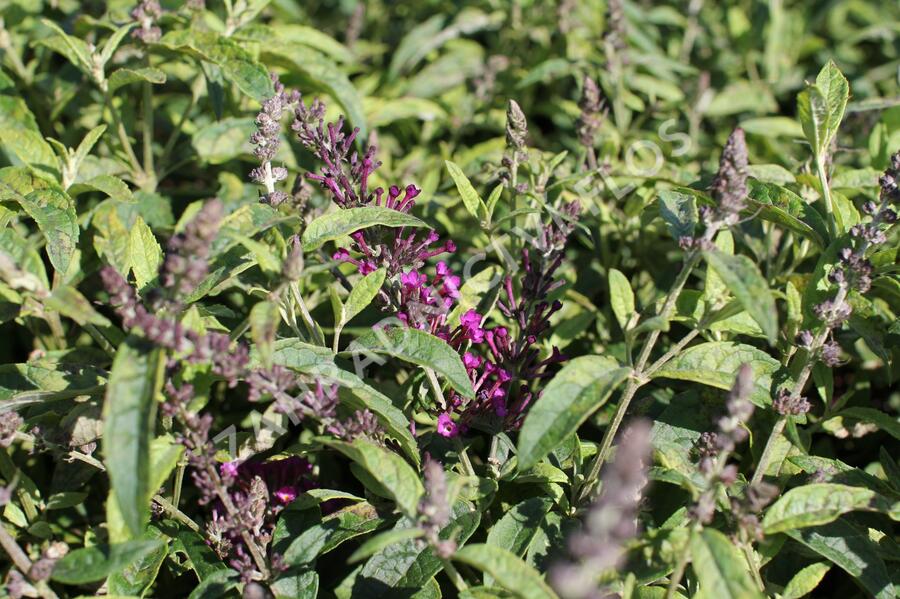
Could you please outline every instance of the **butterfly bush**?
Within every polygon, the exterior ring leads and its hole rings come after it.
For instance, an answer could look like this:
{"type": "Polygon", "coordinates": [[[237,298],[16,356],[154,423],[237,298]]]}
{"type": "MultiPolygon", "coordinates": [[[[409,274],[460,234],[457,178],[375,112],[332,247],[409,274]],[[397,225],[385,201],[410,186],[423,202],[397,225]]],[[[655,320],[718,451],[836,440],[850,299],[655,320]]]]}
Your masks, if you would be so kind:
{"type": "Polygon", "coordinates": [[[900,126],[896,70],[900,5],[869,0],[814,0],[788,3],[624,2],[303,3],[239,0],[132,0],[124,2],[0,2],[0,494],[0,598],[112,597],[565,599],[895,597],[900,469],[894,450],[898,433],[900,126]]]}

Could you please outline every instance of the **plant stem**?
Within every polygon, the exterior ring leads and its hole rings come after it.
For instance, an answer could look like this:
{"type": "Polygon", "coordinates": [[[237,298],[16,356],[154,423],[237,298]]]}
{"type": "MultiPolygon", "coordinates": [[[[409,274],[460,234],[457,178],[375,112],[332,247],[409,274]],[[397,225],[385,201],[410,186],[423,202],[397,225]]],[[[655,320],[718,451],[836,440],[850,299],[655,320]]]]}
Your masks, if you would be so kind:
{"type": "MultiPolygon", "coordinates": [[[[144,173],[147,177],[147,184],[150,191],[154,190],[156,186],[156,181],[152,148],[154,127],[154,118],[152,98],[152,84],[146,80],[142,85],[143,89],[142,107],[143,111],[142,122],[143,166],[144,173]]],[[[145,67],[150,68],[150,58],[149,53],[145,53],[145,67]]]]}
{"type": "MultiPolygon", "coordinates": [[[[690,559],[690,536],[689,536],[682,550],[675,568],[672,573],[666,593],[665,599],[673,599],[675,595],[686,570],[687,565],[690,559]]],[[[694,527],[692,528],[690,534],[693,534],[694,527]]]]}
{"type": "Polygon", "coordinates": [[[837,220],[841,220],[839,214],[835,213],[833,206],[830,190],[830,185],[825,171],[824,160],[818,156],[815,159],[817,173],[822,190],[822,196],[825,208],[829,230],[833,238],[836,238],[838,234],[838,225],[837,220]]]}
{"type": "Polygon", "coordinates": [[[445,571],[457,590],[461,592],[467,590],[468,586],[463,578],[458,571],[447,558],[440,558],[442,564],[445,571]]]}
{"type": "Polygon", "coordinates": [[[104,83],[101,87],[104,97],[104,101],[111,115],[116,132],[120,143],[130,163],[132,170],[132,176],[142,187],[146,182],[146,176],[136,156],[118,111],[114,106],[112,96],[109,91],[108,86],[104,83]]]}
{"type": "Polygon", "coordinates": [[[427,379],[431,390],[438,404],[442,410],[446,410],[446,401],[435,373],[430,367],[423,367],[427,379]]]}
{"type": "Polygon", "coordinates": [[[466,449],[458,435],[454,440],[457,450],[464,469],[467,475],[473,477],[477,477],[477,475],[467,453],[466,449]]]}
{"type": "Polygon", "coordinates": [[[181,511],[173,504],[160,495],[155,495],[152,500],[155,502],[173,517],[192,529],[194,532],[201,533],[201,527],[189,517],[181,511]]]}
{"type": "MultiPolygon", "coordinates": [[[[613,441],[623,420],[631,401],[639,388],[647,382],[644,370],[651,353],[662,331],[657,329],[650,333],[642,348],[632,374],[624,391],[613,419],[606,431],[601,441],[601,445],[581,488],[577,496],[577,502],[581,503],[590,497],[599,478],[600,471],[609,457],[613,441]]],[[[694,268],[700,260],[700,252],[693,251],[686,256],[684,265],[682,269],[668,294],[658,315],[667,318],[671,315],[678,298],[694,268]]]]}
{"type": "MultiPolygon", "coordinates": [[[[817,354],[827,339],[830,330],[825,326],[814,339],[805,356],[803,366],[790,393],[791,398],[799,397],[803,390],[811,374],[817,358],[817,354]]],[[[770,462],[776,439],[783,431],[787,422],[787,416],[782,415],[776,423],[769,436],[758,464],[750,483],[751,486],[758,484],[764,476],[770,462]]],[[[836,304],[842,303],[846,297],[847,289],[841,286],[834,299],[836,304]]]]}
{"type": "Polygon", "coordinates": [[[27,576],[31,568],[32,564],[26,553],[21,548],[13,537],[9,533],[4,525],[0,522],[0,544],[15,565],[23,574],[27,576]]]}
{"type": "Polygon", "coordinates": [[[752,547],[749,543],[741,541],[740,545],[743,553],[748,564],[749,569],[754,580],[759,590],[764,592],[765,586],[760,574],[758,565],[752,551],[752,547]]]}

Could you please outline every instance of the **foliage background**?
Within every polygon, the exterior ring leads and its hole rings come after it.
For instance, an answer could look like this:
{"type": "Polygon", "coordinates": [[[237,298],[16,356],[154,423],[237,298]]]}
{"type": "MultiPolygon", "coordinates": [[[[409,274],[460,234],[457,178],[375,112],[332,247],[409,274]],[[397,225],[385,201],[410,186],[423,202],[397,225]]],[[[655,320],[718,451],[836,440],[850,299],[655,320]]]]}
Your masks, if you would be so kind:
{"type": "MultiPolygon", "coordinates": [[[[485,200],[498,183],[505,152],[508,101],[515,99],[528,119],[529,179],[544,216],[573,198],[589,209],[569,243],[558,297],[565,301],[541,350],[556,346],[569,356],[602,356],[630,365],[641,334],[626,335],[611,298],[610,271],[619,270],[633,290],[635,310],[649,320],[678,274],[683,253],[660,214],[660,192],[690,187],[701,200],[718,168],[722,146],[736,125],[746,131],[752,177],[773,187],[786,212],[825,239],[820,249],[805,235],[785,236],[787,217],[750,211],[732,231],[735,251],[754,262],[777,302],[780,327],[774,344],[747,318],[704,330],[698,341],[743,343],[782,367],[774,379],[796,376],[789,367],[799,326],[788,297],[788,284],[801,291],[823,280],[817,263],[833,239],[800,206],[821,211],[815,164],[797,114],[797,96],[830,59],[848,79],[851,95],[827,168],[839,213],[858,221],[863,203],[878,196],[878,177],[900,146],[900,4],[858,0],[623,2],[620,25],[612,23],[606,1],[369,2],[209,1],[201,12],[163,1],[162,40],[148,52],[129,35],[108,59],[106,78],[118,69],[151,69],[121,76],[122,85],[106,98],[80,53],[98,47],[131,18],[132,2],[9,0],[0,5],[0,140],[4,170],[0,209],[2,252],[42,283],[32,290],[5,271],[0,304],[0,396],[26,418],[14,443],[0,458],[2,479],[18,489],[4,509],[4,525],[35,561],[53,540],[75,548],[107,542],[108,476],[67,453],[100,440],[105,382],[113,353],[126,337],[100,283],[99,269],[109,263],[142,285],[152,281],[167,241],[197,211],[197,200],[218,196],[228,215],[251,213],[260,193],[247,174],[258,164],[249,141],[260,102],[273,91],[265,72],[275,70],[287,87],[327,100],[329,121],[344,114],[379,151],[378,185],[414,182],[424,190],[415,213],[461,248],[450,264],[457,272],[514,224],[505,191],[493,223],[485,226],[465,208],[444,161],[457,164],[485,200]],[[585,151],[577,132],[584,76],[596,79],[609,102],[594,144],[601,175],[585,181],[585,151]],[[58,145],[75,149],[98,125],[107,125],[74,171],[57,155],[58,145]],[[62,205],[28,207],[18,197],[52,186],[62,187],[62,205]],[[124,154],[113,112],[119,115],[136,160],[124,154]],[[134,250],[134,229],[149,233],[141,253],[134,250]]],[[[869,295],[853,297],[856,318],[836,334],[846,359],[832,371],[818,367],[806,393],[815,406],[809,420],[790,423],[770,479],[786,491],[829,473],[824,482],[875,490],[894,506],[900,493],[896,463],[900,402],[896,370],[899,291],[894,231],[876,260],[878,279],[869,295]],[[846,464],[852,474],[828,478],[846,464]]],[[[711,430],[738,362],[727,372],[728,385],[707,383],[715,355],[694,373],[661,378],[639,390],[628,414],[653,420],[655,456],[641,519],[645,532],[630,547],[629,564],[607,578],[615,592],[662,595],[682,545],[660,532],[697,499],[699,485],[689,452],[700,431],[711,430]]],[[[774,534],[754,546],[769,596],[779,595],[800,571],[830,594],[894,596],[897,579],[896,510],[873,504],[836,507],[834,517],[774,534]],[[857,551],[856,573],[791,536],[815,526],[849,526],[837,540],[857,551]]],[[[289,238],[331,203],[316,186],[304,221],[282,210],[276,227],[250,226],[239,231],[269,248],[259,255],[246,243],[221,260],[230,274],[184,318],[210,329],[236,332],[272,288],[289,238]],[[275,256],[278,268],[265,267],[266,256],[275,256]]],[[[489,496],[470,498],[483,514],[470,543],[487,543],[493,521],[530,498],[567,496],[581,474],[563,450],[545,462],[555,472],[510,473],[489,496]]],[[[541,574],[565,551],[565,533],[578,526],[564,501],[555,501],[548,517],[528,529],[518,557],[541,574]]],[[[179,547],[175,523],[159,565],[133,594],[187,596],[205,576],[179,547]]],[[[327,257],[308,252],[301,287],[313,318],[330,337],[334,327],[327,257]]],[[[367,380],[412,418],[421,387],[416,368],[394,360],[367,380]]],[[[220,386],[209,397],[217,431],[236,424],[244,450],[252,439],[251,403],[220,386]]],[[[743,484],[751,478],[777,414],[762,405],[751,423],[752,438],[736,458],[743,484]]],[[[314,564],[320,595],[327,596],[353,571],[346,559],[362,541],[355,538],[314,564]]],[[[578,433],[588,462],[609,427],[619,396],[596,404],[578,433]]],[[[320,477],[330,488],[366,494],[345,458],[321,447],[320,477]]],[[[316,170],[315,160],[286,128],[277,161],[294,175],[316,170]]],[[[699,326],[687,307],[679,305],[654,358],[699,326]]],[[[347,340],[363,335],[383,314],[371,306],[342,331],[347,340]]],[[[294,430],[266,455],[304,453],[311,439],[294,430]]],[[[95,593],[108,573],[82,584],[51,583],[60,597],[95,593]]],[[[430,596],[457,594],[445,570],[419,584],[430,596]]],[[[458,470],[455,449],[425,438],[417,449],[442,454],[448,471],[458,470]]],[[[705,264],[687,284],[695,298],[710,284],[705,264]]],[[[714,592],[689,569],[682,593],[714,592]]],[[[486,457],[490,439],[474,436],[469,451],[486,457]]],[[[380,508],[378,528],[396,520],[390,503],[380,508]]],[[[472,585],[486,582],[471,564],[461,567],[472,585]]],[[[189,516],[206,518],[188,487],[189,516]]],[[[475,458],[481,479],[489,479],[487,462],[475,458]]],[[[804,295],[800,320],[809,320],[811,305],[804,295]]],[[[721,513],[717,528],[738,534],[721,513]]],[[[485,596],[523,590],[484,590],[485,596]]],[[[111,457],[95,446],[100,462],[111,457]]],[[[172,426],[160,419],[159,435],[172,426]]]]}

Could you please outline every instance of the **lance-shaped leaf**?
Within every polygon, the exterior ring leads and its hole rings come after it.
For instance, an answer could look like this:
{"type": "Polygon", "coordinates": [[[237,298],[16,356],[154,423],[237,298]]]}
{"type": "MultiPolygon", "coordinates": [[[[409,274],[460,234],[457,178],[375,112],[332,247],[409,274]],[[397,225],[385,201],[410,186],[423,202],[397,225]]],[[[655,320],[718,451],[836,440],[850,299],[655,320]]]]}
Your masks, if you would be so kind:
{"type": "Polygon", "coordinates": [[[486,218],[487,209],[482,199],[462,170],[454,163],[448,160],[445,164],[450,175],[453,180],[467,210],[474,218],[480,220],[486,218]]]}
{"type": "Polygon", "coordinates": [[[387,496],[393,499],[404,513],[411,516],[415,514],[419,500],[425,491],[415,470],[400,456],[377,445],[361,437],[352,443],[336,441],[327,441],[326,444],[339,451],[358,465],[380,485],[380,490],[387,496]]]}
{"type": "Polygon", "coordinates": [[[849,96],[849,84],[833,61],[829,61],[818,74],[816,82],[798,95],[798,116],[805,135],[817,157],[820,159],[825,156],[836,134],[843,116],[849,96]]]}
{"type": "Polygon", "coordinates": [[[627,277],[620,271],[616,269],[609,269],[608,278],[610,297],[610,304],[617,321],[624,332],[628,322],[635,311],[635,300],[634,293],[627,277]]]}
{"type": "Polygon", "coordinates": [[[194,29],[181,29],[167,33],[160,41],[160,44],[188,54],[219,66],[224,77],[237,86],[241,91],[260,103],[274,94],[273,84],[265,67],[237,42],[232,39],[211,31],[194,29]]]}
{"type": "Polygon", "coordinates": [[[879,548],[868,536],[866,532],[858,529],[843,518],[836,521],[819,527],[784,531],[788,536],[835,564],[853,577],[870,593],[877,599],[894,599],[896,594],[885,564],[879,553],[879,548]]]}
{"type": "Polygon", "coordinates": [[[567,363],[546,386],[541,397],[530,409],[520,431],[518,443],[518,467],[521,473],[527,471],[576,431],[579,426],[597,409],[604,404],[616,387],[628,377],[629,369],[620,366],[614,359],[598,356],[582,356],[567,363]]]}
{"type": "Polygon", "coordinates": [[[714,529],[706,528],[692,535],[690,545],[693,568],[699,579],[702,592],[705,597],[715,597],[719,599],[762,599],[763,595],[757,589],[751,578],[744,560],[730,540],[722,533],[714,529]]]}
{"type": "Polygon", "coordinates": [[[348,354],[364,354],[368,352],[389,355],[417,365],[429,368],[444,376],[456,391],[467,398],[474,398],[474,389],[459,354],[444,341],[424,331],[399,326],[385,329],[374,329],[355,340],[347,349],[348,354]]]}
{"type": "Polygon", "coordinates": [[[659,206],[660,214],[666,223],[672,237],[677,240],[683,237],[692,236],[699,221],[699,214],[696,203],[696,198],[690,194],[674,190],[660,190],[659,195],[659,206]]]}
{"type": "Polygon", "coordinates": [[[704,255],[708,263],[752,318],[760,325],[770,344],[774,344],[777,338],[778,331],[777,312],[774,299],[766,281],[755,264],[747,256],[731,255],[717,251],[705,251],[704,255]]]}
{"type": "Polygon", "coordinates": [[[842,514],[850,511],[870,509],[877,496],[876,492],[870,489],[839,484],[827,483],[816,483],[793,488],[780,498],[767,510],[763,523],[764,533],[769,534],[806,527],[826,524],[835,520],[842,514]]]}
{"type": "Polygon", "coordinates": [[[558,597],[545,582],[538,572],[515,555],[501,548],[486,544],[474,544],[463,547],[454,554],[453,560],[461,562],[488,574],[496,580],[502,587],[511,591],[523,599],[551,599],[558,597]]]}
{"type": "Polygon", "coordinates": [[[726,390],[731,388],[740,365],[747,362],[753,370],[753,389],[749,399],[759,407],[765,407],[771,404],[772,374],[780,368],[780,362],[753,346],[731,342],[708,342],[692,346],[653,373],[653,378],[669,378],[696,382],[726,390]]]}
{"type": "Polygon", "coordinates": [[[104,411],[104,425],[103,448],[113,494],[120,509],[123,521],[134,537],[141,535],[149,514],[150,497],[157,490],[151,486],[150,457],[150,442],[155,427],[156,395],[160,390],[164,353],[131,335],[119,348],[114,359],[107,387],[104,411]]]}
{"type": "Polygon", "coordinates": [[[52,579],[65,584],[80,585],[102,580],[111,574],[118,571],[132,563],[158,551],[163,542],[158,540],[137,540],[120,544],[108,545],[99,545],[73,550],[55,564],[52,574],[52,579]]]}
{"type": "Polygon", "coordinates": [[[316,249],[328,241],[334,240],[356,231],[378,225],[390,227],[427,227],[426,223],[417,218],[402,212],[385,207],[369,206],[333,211],[317,218],[308,225],[302,236],[303,250],[310,251],[316,249]]]}
{"type": "Polygon", "coordinates": [[[17,198],[21,206],[36,223],[47,240],[46,249],[52,265],[62,275],[66,274],[77,247],[79,236],[79,229],[73,202],[65,193],[58,189],[48,188],[34,191],[17,198]]]}

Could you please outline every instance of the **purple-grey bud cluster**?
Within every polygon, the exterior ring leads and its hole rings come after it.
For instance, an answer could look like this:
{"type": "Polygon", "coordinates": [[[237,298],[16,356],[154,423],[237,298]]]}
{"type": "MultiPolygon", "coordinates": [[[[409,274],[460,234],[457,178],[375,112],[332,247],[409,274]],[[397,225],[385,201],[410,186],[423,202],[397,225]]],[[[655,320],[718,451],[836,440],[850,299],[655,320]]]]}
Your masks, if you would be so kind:
{"type": "Polygon", "coordinates": [[[599,575],[620,565],[625,552],[624,545],[638,534],[637,517],[642,496],[646,483],[651,449],[649,424],[639,420],[623,432],[614,460],[605,470],[602,476],[601,494],[586,515],[583,528],[569,537],[567,545],[571,559],[554,565],[548,574],[551,583],[563,599],[596,599],[609,597],[609,589],[598,588],[597,582],[599,575]]]}
{"type": "Polygon", "coordinates": [[[266,191],[259,200],[276,207],[290,198],[286,192],[274,189],[276,184],[286,179],[288,175],[287,168],[273,166],[271,162],[274,158],[281,143],[281,123],[284,113],[301,100],[300,93],[295,90],[288,92],[275,73],[270,73],[274,88],[274,94],[263,102],[255,121],[257,129],[250,137],[250,142],[255,146],[254,154],[262,164],[251,171],[250,176],[256,182],[265,187],[266,191]]]}
{"type": "Polygon", "coordinates": [[[729,137],[724,148],[720,159],[719,168],[711,187],[712,195],[717,204],[716,209],[704,209],[704,220],[708,227],[712,222],[717,221],[727,226],[733,225],[737,223],[740,213],[746,206],[746,197],[748,193],[747,177],[748,153],[743,129],[735,128],[729,137]]]}
{"type": "Polygon", "coordinates": [[[324,385],[319,380],[312,389],[299,377],[287,368],[276,365],[268,369],[260,369],[252,371],[247,378],[249,389],[248,400],[256,402],[270,397],[274,400],[276,412],[287,416],[292,423],[296,424],[304,420],[312,420],[319,423],[322,430],[340,439],[348,441],[364,436],[381,443],[384,433],[374,414],[367,410],[354,411],[350,416],[343,418],[338,415],[338,387],[334,385],[324,385]]]}
{"type": "Polygon", "coordinates": [[[0,414],[0,448],[7,448],[11,446],[15,439],[17,431],[23,425],[24,421],[20,415],[14,411],[8,411],[0,414]]]}
{"type": "MultiPolygon", "coordinates": [[[[528,160],[528,151],[526,140],[528,134],[527,121],[524,113],[518,103],[514,100],[509,100],[506,116],[506,138],[507,152],[503,157],[501,162],[502,170],[500,175],[502,180],[506,181],[507,185],[512,185],[519,163],[528,160]]],[[[527,184],[523,182],[516,185],[516,191],[523,192],[527,190],[527,184]]]]}
{"type": "Polygon", "coordinates": [[[795,395],[786,389],[782,389],[773,401],[773,408],[778,414],[796,416],[808,413],[811,409],[811,405],[807,399],[797,394],[795,395]]]}
{"type": "MultiPolygon", "coordinates": [[[[628,32],[623,3],[619,0],[608,0],[605,15],[606,28],[603,35],[603,42],[608,52],[612,52],[621,64],[625,64],[629,61],[625,51],[627,48],[627,38],[628,32]]],[[[607,70],[613,71],[613,56],[607,56],[607,70]]]]}
{"type": "Polygon", "coordinates": [[[455,541],[440,539],[439,535],[442,529],[449,524],[451,516],[451,508],[446,474],[441,463],[426,455],[423,467],[425,483],[425,494],[418,506],[419,527],[424,533],[425,539],[440,557],[449,558],[457,548],[455,541]]]}
{"type": "Polygon", "coordinates": [[[110,296],[110,303],[122,320],[124,326],[129,329],[139,329],[144,337],[156,345],[180,354],[184,352],[187,363],[196,364],[210,363],[213,372],[228,381],[230,387],[236,386],[238,379],[244,376],[249,359],[249,351],[246,345],[239,343],[233,345],[228,335],[217,333],[200,334],[194,331],[185,329],[180,322],[172,318],[163,318],[149,312],[139,300],[133,287],[113,267],[107,266],[101,270],[101,278],[106,289],[110,296]]]}
{"type": "Polygon", "coordinates": [[[763,529],[760,522],[758,514],[779,494],[780,490],[778,486],[761,481],[753,485],[749,485],[745,489],[743,497],[737,498],[732,496],[730,503],[733,515],[736,519],[739,527],[744,531],[749,538],[760,541],[764,538],[763,529]]]}
{"type": "Polygon", "coordinates": [[[158,0],[141,0],[130,13],[131,18],[139,25],[131,33],[132,37],[146,43],[153,43],[159,41],[162,34],[161,29],[157,26],[156,22],[162,15],[162,9],[158,0]]]}
{"type": "Polygon", "coordinates": [[[588,76],[584,76],[582,95],[579,102],[580,113],[576,127],[576,132],[582,146],[592,151],[596,142],[596,135],[601,125],[605,112],[605,101],[602,92],[596,82],[588,76]]]}
{"type": "Polygon", "coordinates": [[[740,366],[726,402],[726,414],[717,420],[717,432],[702,433],[695,447],[699,460],[698,466],[706,481],[706,488],[689,511],[691,518],[703,524],[712,522],[716,509],[716,484],[731,485],[737,479],[738,471],[736,465],[726,463],[730,453],[749,436],[745,425],[749,420],[754,410],[754,405],[748,399],[754,387],[752,367],[745,363],[740,366]]]}
{"type": "Polygon", "coordinates": [[[282,265],[282,277],[288,281],[295,281],[299,280],[303,272],[304,266],[304,256],[300,236],[294,235],[289,242],[287,254],[282,265]]]}
{"type": "Polygon", "coordinates": [[[754,406],[749,400],[754,386],[754,375],[751,367],[745,363],[739,367],[734,384],[729,393],[726,403],[726,414],[719,418],[717,425],[718,430],[716,438],[720,451],[732,452],[736,445],[746,440],[749,434],[745,426],[753,414],[754,406]]]}
{"type": "MultiPolygon", "coordinates": [[[[900,202],[900,188],[897,183],[900,178],[900,151],[891,156],[891,163],[880,178],[880,205],[870,201],[864,204],[863,212],[871,217],[868,222],[858,224],[849,229],[853,246],[842,248],[838,254],[838,262],[829,274],[829,281],[839,287],[835,297],[814,306],[814,312],[829,331],[839,327],[850,317],[853,309],[847,300],[848,292],[854,290],[865,294],[871,287],[874,269],[872,264],[866,257],[866,252],[872,247],[885,243],[887,239],[886,231],[897,222],[897,214],[891,206],[900,202]]],[[[822,358],[827,365],[833,366],[839,363],[839,347],[832,341],[828,348],[823,347],[822,358]]]]}
{"type": "Polygon", "coordinates": [[[69,549],[67,543],[56,541],[58,542],[51,542],[47,547],[42,550],[40,558],[33,562],[29,570],[28,575],[29,579],[35,582],[49,580],[56,562],[63,558],[68,553],[69,549]]]}
{"type": "MultiPolygon", "coordinates": [[[[279,513],[302,492],[315,486],[311,478],[312,466],[304,459],[294,456],[285,459],[261,463],[245,462],[228,462],[221,465],[216,458],[216,449],[209,437],[213,417],[208,414],[200,415],[188,410],[188,403],[194,394],[191,384],[174,385],[173,377],[181,365],[171,363],[165,389],[168,400],[162,404],[163,412],[181,423],[183,430],[175,437],[186,449],[193,482],[200,493],[199,504],[211,506],[211,518],[207,525],[207,542],[222,559],[228,559],[232,567],[239,571],[244,582],[258,578],[261,574],[252,556],[254,550],[258,556],[266,554],[279,513]]],[[[274,568],[279,561],[272,555],[271,563],[274,568]]]]}
{"type": "Polygon", "coordinates": [[[159,275],[160,282],[169,292],[170,299],[178,303],[196,290],[208,274],[211,245],[218,233],[224,213],[224,207],[220,199],[213,199],[204,203],[194,218],[185,226],[184,231],[173,235],[167,245],[166,254],[159,275]]]}

